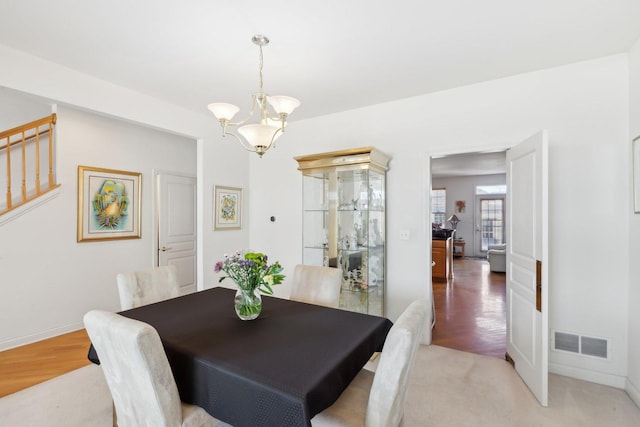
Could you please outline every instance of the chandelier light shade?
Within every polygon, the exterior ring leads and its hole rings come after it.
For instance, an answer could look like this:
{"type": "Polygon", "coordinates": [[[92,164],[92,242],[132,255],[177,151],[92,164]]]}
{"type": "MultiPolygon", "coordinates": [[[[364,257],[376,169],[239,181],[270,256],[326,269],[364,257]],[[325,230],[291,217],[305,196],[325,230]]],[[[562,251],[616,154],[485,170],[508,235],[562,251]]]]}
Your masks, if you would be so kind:
{"type": "Polygon", "coordinates": [[[210,103],[208,108],[218,120],[222,128],[223,137],[230,136],[238,140],[244,149],[257,153],[261,158],[270,148],[275,147],[275,142],[285,130],[288,116],[300,105],[300,101],[292,97],[286,96],[270,96],[263,91],[263,47],[269,43],[269,39],[262,35],[255,35],[251,41],[260,48],[259,79],[259,91],[252,95],[253,100],[251,109],[247,117],[240,121],[232,122],[234,116],[239,112],[240,108],[232,104],[226,103],[210,103]],[[257,123],[246,124],[255,114],[257,118],[257,123]],[[230,131],[230,127],[237,127],[238,135],[230,131]],[[274,110],[275,116],[269,112],[268,104],[274,110]]]}

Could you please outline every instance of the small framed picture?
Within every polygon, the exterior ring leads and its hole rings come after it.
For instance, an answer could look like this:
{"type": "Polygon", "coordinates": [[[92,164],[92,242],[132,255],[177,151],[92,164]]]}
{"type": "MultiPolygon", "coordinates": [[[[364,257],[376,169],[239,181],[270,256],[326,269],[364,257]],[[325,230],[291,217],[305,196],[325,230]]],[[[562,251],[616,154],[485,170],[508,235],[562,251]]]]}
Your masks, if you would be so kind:
{"type": "Polygon", "coordinates": [[[106,240],[140,238],[141,204],[141,173],[83,166],[78,166],[78,178],[77,241],[82,242],[106,240]]]}
{"type": "Polygon", "coordinates": [[[634,205],[634,213],[640,213],[640,136],[639,136],[632,140],[633,175],[633,183],[634,205]]]}
{"type": "Polygon", "coordinates": [[[242,188],[230,187],[216,185],[214,188],[214,230],[236,230],[241,229],[242,223],[242,188]]]}

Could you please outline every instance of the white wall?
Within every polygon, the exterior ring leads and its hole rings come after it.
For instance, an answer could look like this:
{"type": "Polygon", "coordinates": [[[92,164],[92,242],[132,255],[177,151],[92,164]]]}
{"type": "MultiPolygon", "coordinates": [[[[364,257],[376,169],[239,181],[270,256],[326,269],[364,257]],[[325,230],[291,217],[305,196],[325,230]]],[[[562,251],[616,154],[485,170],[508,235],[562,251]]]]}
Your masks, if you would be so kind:
{"type": "Polygon", "coordinates": [[[628,232],[628,116],[627,55],[618,55],[591,61],[512,77],[298,122],[292,122],[278,143],[278,148],[261,159],[251,158],[251,245],[275,253],[287,268],[301,261],[301,178],[293,156],[372,145],[392,156],[387,185],[387,314],[395,319],[412,299],[429,294],[430,281],[427,196],[429,185],[428,159],[432,155],[508,148],[543,128],[550,130],[550,326],[554,329],[610,339],[611,359],[602,360],[550,352],[552,370],[596,381],[623,386],[627,367],[627,295],[629,279],[628,232]],[[409,229],[412,237],[407,242],[399,239],[400,229],[409,229]],[[600,231],[602,226],[616,230],[604,237],[600,231]],[[279,217],[276,223],[267,222],[270,215],[279,217]],[[593,202],[596,194],[603,202],[593,202]]]}
{"type": "MultiPolygon", "coordinates": [[[[457,226],[456,233],[456,238],[463,238],[465,241],[465,256],[480,256],[484,254],[476,250],[478,236],[475,230],[475,224],[476,218],[475,213],[477,208],[475,190],[478,185],[506,185],[506,174],[495,174],[493,175],[463,176],[458,177],[438,178],[432,180],[432,188],[446,188],[446,219],[454,214],[458,217],[460,221],[457,226]],[[457,212],[455,208],[455,201],[462,200],[466,202],[465,207],[465,212],[457,212]]],[[[447,221],[443,226],[447,228],[451,227],[447,221]]]]}
{"type": "Polygon", "coordinates": [[[114,277],[119,272],[153,267],[153,170],[157,169],[179,173],[196,175],[196,143],[177,136],[63,107],[58,109],[57,133],[57,180],[61,185],[58,197],[0,227],[0,270],[2,274],[3,296],[0,300],[0,348],[8,348],[43,334],[80,329],[82,315],[90,309],[97,308],[117,311],[120,307],[114,277]],[[141,224],[141,239],[76,243],[77,181],[77,168],[81,165],[138,172],[142,173],[141,224]]]}
{"type": "MultiPolygon", "coordinates": [[[[249,179],[248,164],[249,155],[232,141],[222,141],[218,123],[204,107],[200,114],[98,79],[4,46],[0,44],[0,59],[3,65],[0,75],[0,87],[18,91],[28,98],[34,98],[47,105],[53,104],[64,105],[175,134],[185,136],[191,141],[198,140],[196,165],[198,180],[198,260],[198,285],[200,289],[213,286],[218,282],[213,270],[214,262],[226,252],[249,246],[249,229],[246,221],[243,230],[236,231],[214,232],[212,225],[212,191],[214,183],[247,188],[249,179]]],[[[11,270],[11,274],[7,273],[4,255],[0,255],[0,310],[5,304],[5,283],[17,283],[11,292],[20,298],[10,312],[0,311],[0,349],[55,335],[61,331],[80,327],[83,312],[74,309],[68,316],[57,313],[66,310],[70,299],[78,306],[94,308],[95,298],[82,293],[48,291],[48,310],[34,310],[30,295],[34,292],[19,271],[11,270]],[[26,315],[19,313],[30,313],[32,317],[25,326],[20,324],[26,315]],[[15,319],[9,316],[17,312],[15,319]]],[[[22,218],[0,226],[0,252],[5,253],[4,236],[20,236],[21,221],[32,221],[26,213],[22,218]]],[[[29,268],[50,272],[50,266],[33,257],[29,268]]],[[[76,179],[74,174],[62,191],[75,191],[76,179]]],[[[74,156],[76,152],[68,152],[65,162],[81,164],[74,156]]],[[[96,247],[91,244],[83,244],[81,249],[90,255],[96,247]]],[[[78,145],[78,156],[83,156],[86,145],[78,145]]],[[[3,96],[0,100],[0,104],[15,105],[3,96]]],[[[52,239],[58,237],[55,232],[48,231],[45,236],[52,239]]],[[[63,219],[75,222],[75,213],[63,219]]],[[[31,253],[23,253],[22,266],[31,253]]],[[[245,202],[245,214],[251,204],[245,202]]],[[[118,249],[118,244],[112,244],[113,249],[118,249]]],[[[69,209],[75,209],[75,200],[69,209]]],[[[172,170],[170,162],[166,170],[172,170]]]]}
{"type": "MultiPolygon", "coordinates": [[[[4,131],[47,116],[52,113],[50,106],[37,97],[29,96],[6,88],[0,87],[0,132],[4,131]]],[[[5,140],[0,143],[4,144],[5,140]]]]}
{"type": "MultiPolygon", "coordinates": [[[[631,260],[629,274],[630,275],[628,300],[629,328],[629,355],[628,378],[626,390],[640,407],[640,307],[640,263],[636,262],[640,259],[640,214],[633,214],[633,200],[631,196],[627,208],[630,219],[629,255],[631,260]]],[[[634,46],[629,55],[630,99],[630,139],[640,136],[640,38],[634,46]]],[[[631,159],[630,143],[627,147],[627,156],[631,159]]],[[[631,181],[631,173],[626,180],[631,181]]]]}

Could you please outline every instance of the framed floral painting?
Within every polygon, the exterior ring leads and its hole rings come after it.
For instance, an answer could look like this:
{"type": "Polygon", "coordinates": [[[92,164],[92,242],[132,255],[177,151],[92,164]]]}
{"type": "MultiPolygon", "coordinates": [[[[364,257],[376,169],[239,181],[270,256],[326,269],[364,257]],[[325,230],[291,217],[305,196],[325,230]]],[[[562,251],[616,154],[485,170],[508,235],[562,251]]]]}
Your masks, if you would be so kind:
{"type": "Polygon", "coordinates": [[[77,241],[81,242],[120,239],[141,238],[140,224],[141,214],[141,173],[83,166],[78,166],[78,216],[77,241]]]}
{"type": "Polygon", "coordinates": [[[215,185],[214,190],[214,230],[236,230],[241,229],[242,223],[242,188],[221,186],[215,185]]]}

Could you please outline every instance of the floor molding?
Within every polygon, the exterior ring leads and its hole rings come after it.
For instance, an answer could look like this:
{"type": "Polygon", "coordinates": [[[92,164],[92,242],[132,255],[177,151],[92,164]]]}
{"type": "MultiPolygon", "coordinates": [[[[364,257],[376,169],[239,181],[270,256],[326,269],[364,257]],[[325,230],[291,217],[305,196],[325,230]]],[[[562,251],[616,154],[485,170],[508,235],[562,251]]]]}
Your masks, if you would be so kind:
{"type": "Polygon", "coordinates": [[[51,329],[34,334],[15,338],[7,341],[0,342],[0,351],[8,350],[25,345],[31,344],[40,341],[58,336],[69,332],[73,332],[84,328],[84,324],[81,322],[71,324],[53,329],[51,329]]]}
{"type": "Polygon", "coordinates": [[[621,389],[626,390],[625,386],[628,381],[626,377],[622,376],[605,373],[554,363],[549,363],[549,372],[572,378],[621,389]]]}
{"type": "Polygon", "coordinates": [[[626,382],[625,390],[631,399],[639,408],[640,406],[640,390],[635,386],[631,380],[627,377],[626,382]]]}

